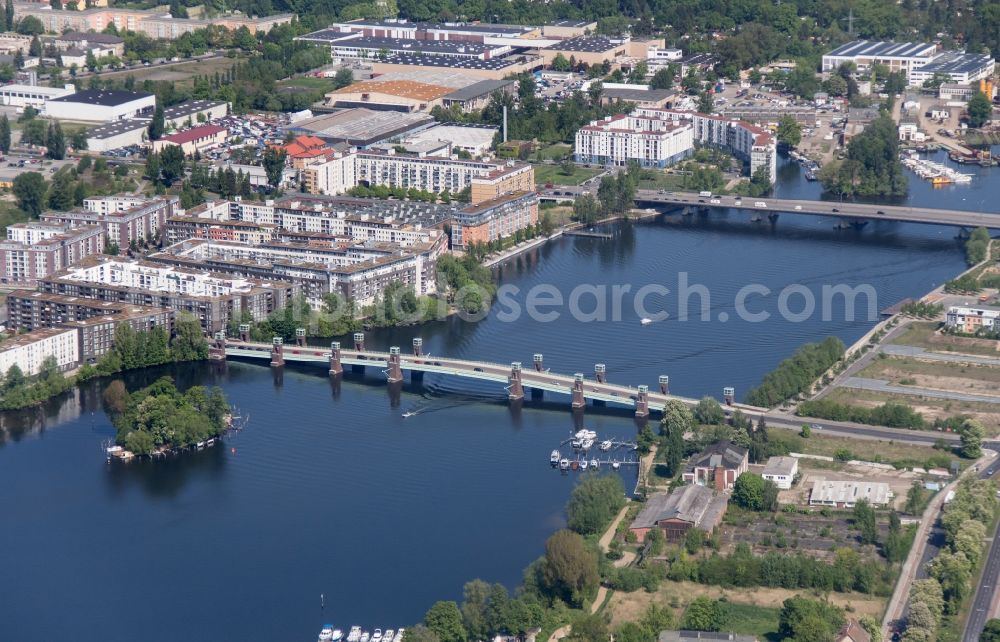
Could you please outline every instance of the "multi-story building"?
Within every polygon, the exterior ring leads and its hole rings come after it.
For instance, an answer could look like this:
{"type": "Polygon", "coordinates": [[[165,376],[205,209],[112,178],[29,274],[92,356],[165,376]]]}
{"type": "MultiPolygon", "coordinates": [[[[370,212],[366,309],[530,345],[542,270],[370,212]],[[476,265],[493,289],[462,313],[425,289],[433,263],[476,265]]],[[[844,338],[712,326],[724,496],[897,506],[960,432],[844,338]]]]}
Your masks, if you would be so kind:
{"type": "Polygon", "coordinates": [[[506,194],[510,194],[519,192],[534,191],[535,187],[534,168],[530,165],[522,163],[508,162],[504,163],[495,163],[493,168],[472,177],[470,183],[470,203],[475,204],[497,199],[506,194]]]}
{"type": "Polygon", "coordinates": [[[70,84],[60,88],[18,84],[0,85],[0,104],[7,106],[24,107],[30,107],[41,110],[49,100],[72,95],[76,90],[75,86],[70,84]]]}
{"type": "Polygon", "coordinates": [[[38,330],[10,338],[0,344],[0,371],[7,373],[12,366],[17,365],[24,375],[31,376],[39,374],[45,361],[50,357],[54,358],[57,366],[64,371],[73,367],[78,363],[78,336],[75,330],[63,328],[51,328],[38,330]]]}
{"type": "Polygon", "coordinates": [[[982,330],[987,331],[994,331],[1000,328],[1000,309],[976,307],[951,306],[946,313],[946,327],[963,333],[974,334],[982,330]]]}
{"type": "Polygon", "coordinates": [[[626,165],[632,161],[647,167],[667,167],[690,155],[693,150],[693,126],[688,122],[658,117],[618,114],[598,121],[594,121],[578,130],[575,138],[574,157],[577,162],[607,165],[626,165]]]}
{"type": "Polygon", "coordinates": [[[165,226],[168,218],[172,216],[179,203],[179,198],[175,196],[166,196],[151,198],[139,196],[111,196],[84,199],[84,209],[65,212],[48,212],[41,215],[41,220],[78,226],[83,225],[99,226],[103,229],[107,242],[116,245],[120,248],[128,248],[132,243],[155,238],[165,226]]]}
{"type": "Polygon", "coordinates": [[[0,242],[0,284],[33,284],[39,279],[72,265],[84,258],[102,252],[105,245],[104,230],[98,226],[75,226],[65,223],[38,221],[11,225],[7,229],[7,239],[0,242]]]}
{"type": "Polygon", "coordinates": [[[752,176],[757,170],[763,168],[767,173],[772,185],[776,180],[777,156],[777,140],[769,131],[748,122],[695,112],[644,108],[639,108],[633,112],[633,116],[657,118],[681,122],[689,122],[693,127],[693,139],[696,144],[715,146],[728,151],[749,164],[749,172],[752,176]]]}
{"type": "Polygon", "coordinates": [[[329,155],[319,156],[312,162],[304,162],[301,172],[302,180],[306,192],[313,194],[337,195],[343,193],[357,185],[356,170],[356,157],[352,154],[334,153],[329,155]]]}
{"type": "Polygon", "coordinates": [[[473,244],[484,243],[512,236],[517,231],[536,224],[538,219],[538,200],[534,191],[523,191],[509,194],[490,200],[486,200],[463,207],[455,211],[450,220],[452,244],[453,248],[466,248],[473,244]]]}
{"type": "Polygon", "coordinates": [[[708,447],[700,453],[691,457],[682,475],[683,482],[711,486],[720,491],[732,489],[739,476],[748,471],[748,450],[729,441],[725,440],[716,443],[708,447]]]}
{"type": "Polygon", "coordinates": [[[892,72],[902,72],[910,85],[920,85],[937,74],[943,74],[956,83],[969,83],[992,76],[995,69],[995,60],[987,54],[972,54],[959,51],[938,51],[937,45],[924,43],[896,43],[858,40],[845,44],[824,55],[822,59],[822,71],[827,72],[833,71],[845,63],[852,63],[860,71],[866,71],[877,64],[885,66],[892,72]]]}
{"type": "Polygon", "coordinates": [[[215,125],[202,125],[172,134],[159,139],[153,142],[153,152],[159,152],[169,146],[179,146],[185,156],[191,156],[197,153],[211,149],[224,143],[229,135],[226,128],[215,125]]]}
{"type": "Polygon", "coordinates": [[[263,281],[210,272],[203,269],[186,269],[145,261],[115,257],[90,257],[77,266],[40,280],[38,289],[42,292],[142,306],[165,308],[179,313],[187,313],[198,319],[206,332],[213,333],[224,328],[230,318],[240,318],[245,311],[255,320],[262,320],[275,310],[283,308],[297,292],[297,287],[291,283],[275,279],[263,281]]]}
{"type": "Polygon", "coordinates": [[[280,14],[264,17],[236,13],[213,17],[209,19],[175,18],[164,12],[153,9],[145,10],[120,7],[96,7],[75,11],[66,9],[60,10],[52,9],[48,3],[16,2],[14,6],[14,15],[18,21],[30,15],[40,20],[46,31],[53,33],[60,33],[67,30],[100,33],[110,24],[114,24],[119,31],[125,30],[142,33],[153,39],[176,39],[185,33],[189,33],[212,26],[220,26],[232,31],[245,26],[252,33],[267,32],[276,26],[291,23],[293,14],[280,14]]]}

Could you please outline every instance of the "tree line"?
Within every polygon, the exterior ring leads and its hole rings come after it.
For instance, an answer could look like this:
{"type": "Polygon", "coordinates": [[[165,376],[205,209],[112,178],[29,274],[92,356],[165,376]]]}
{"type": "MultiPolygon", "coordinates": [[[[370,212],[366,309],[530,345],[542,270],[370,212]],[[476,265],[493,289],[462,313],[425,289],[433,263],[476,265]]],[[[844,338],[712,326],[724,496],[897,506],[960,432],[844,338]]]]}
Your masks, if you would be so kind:
{"type": "Polygon", "coordinates": [[[782,361],[776,369],[766,375],[761,383],[747,393],[745,400],[748,404],[764,407],[772,407],[809,390],[819,376],[825,372],[844,356],[845,346],[839,338],[831,336],[818,343],[809,343],[802,346],[790,357],[782,361]]]}

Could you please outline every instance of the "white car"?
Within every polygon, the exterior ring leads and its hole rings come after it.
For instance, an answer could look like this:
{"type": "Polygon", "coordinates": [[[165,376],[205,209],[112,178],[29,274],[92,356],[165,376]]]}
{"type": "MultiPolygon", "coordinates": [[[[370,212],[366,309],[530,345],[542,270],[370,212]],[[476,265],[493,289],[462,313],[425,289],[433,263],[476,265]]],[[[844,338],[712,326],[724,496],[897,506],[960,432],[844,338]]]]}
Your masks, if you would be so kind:
{"type": "Polygon", "coordinates": [[[803,209],[801,205],[796,205],[795,204],[794,209],[798,211],[803,209]]]}
{"type": "Polygon", "coordinates": [[[766,208],[767,206],[766,202],[758,201],[754,203],[754,206],[758,208],[766,208]]]}
{"type": "Polygon", "coordinates": [[[710,202],[712,204],[720,204],[722,200],[718,199],[711,199],[710,202]]]}

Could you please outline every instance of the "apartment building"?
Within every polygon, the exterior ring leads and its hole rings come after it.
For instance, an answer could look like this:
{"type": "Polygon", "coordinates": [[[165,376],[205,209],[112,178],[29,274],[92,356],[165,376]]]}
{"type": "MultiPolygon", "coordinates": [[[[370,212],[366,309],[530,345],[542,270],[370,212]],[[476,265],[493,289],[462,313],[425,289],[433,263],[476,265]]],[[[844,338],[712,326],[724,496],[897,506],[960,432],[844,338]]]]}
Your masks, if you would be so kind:
{"type": "Polygon", "coordinates": [[[693,152],[694,143],[693,128],[690,122],[658,117],[621,114],[594,121],[578,130],[575,138],[574,157],[577,162],[605,165],[626,165],[631,162],[637,162],[642,166],[663,168],[682,160],[693,152]]]}
{"type": "Polygon", "coordinates": [[[450,219],[452,246],[457,249],[463,249],[473,244],[484,243],[512,236],[518,231],[538,223],[538,199],[534,191],[520,191],[471,204],[456,210],[450,219]]]}
{"type": "Polygon", "coordinates": [[[0,371],[7,373],[12,366],[17,365],[24,375],[31,376],[39,374],[46,359],[52,356],[61,370],[68,370],[75,366],[78,360],[78,335],[75,330],[63,328],[48,328],[34,331],[7,339],[0,346],[0,371]]]}
{"type": "Polygon", "coordinates": [[[79,226],[98,226],[102,228],[107,242],[115,244],[120,248],[127,248],[133,243],[156,238],[165,227],[167,219],[179,208],[179,198],[175,196],[166,196],[150,198],[142,196],[111,196],[85,199],[83,209],[66,212],[46,212],[39,217],[43,221],[79,226]]]}
{"type": "Polygon", "coordinates": [[[104,230],[98,226],[76,226],[66,223],[37,221],[7,226],[7,239],[0,242],[0,284],[33,284],[39,279],[70,266],[86,257],[101,253],[105,244],[104,230]]]}
{"type": "Polygon", "coordinates": [[[947,310],[945,323],[947,328],[969,334],[974,334],[980,331],[994,331],[1000,328],[1000,309],[979,307],[952,306],[947,310]]]}

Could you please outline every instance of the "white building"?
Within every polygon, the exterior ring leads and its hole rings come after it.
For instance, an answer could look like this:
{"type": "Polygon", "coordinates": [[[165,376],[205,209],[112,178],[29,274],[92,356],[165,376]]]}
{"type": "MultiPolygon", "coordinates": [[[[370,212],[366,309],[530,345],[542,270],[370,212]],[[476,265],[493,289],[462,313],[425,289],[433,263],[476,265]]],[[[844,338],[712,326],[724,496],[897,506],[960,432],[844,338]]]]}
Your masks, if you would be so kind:
{"type": "Polygon", "coordinates": [[[909,80],[911,85],[921,85],[926,81],[932,79],[935,74],[945,74],[952,83],[967,84],[975,82],[981,79],[992,77],[995,69],[995,60],[987,54],[972,54],[959,51],[947,51],[938,55],[925,65],[911,69],[909,80]]]}
{"type": "Polygon", "coordinates": [[[675,62],[680,61],[683,56],[682,50],[674,48],[661,48],[653,46],[647,50],[647,62],[650,66],[665,65],[675,62]]]}
{"type": "Polygon", "coordinates": [[[780,489],[786,490],[791,488],[794,479],[798,472],[798,459],[794,457],[779,456],[769,458],[761,475],[763,479],[771,481],[780,489]]]}
{"type": "Polygon", "coordinates": [[[97,127],[92,128],[87,131],[87,150],[94,152],[104,152],[125,147],[143,144],[147,139],[150,120],[144,119],[129,119],[127,120],[111,122],[97,127]]]}
{"type": "Polygon", "coordinates": [[[886,506],[894,496],[887,483],[856,481],[836,481],[816,480],[810,493],[809,504],[813,506],[828,506],[842,508],[853,508],[859,500],[865,499],[873,507],[886,506]]]}
{"type": "Polygon", "coordinates": [[[693,153],[694,143],[693,128],[690,123],[654,115],[644,116],[619,114],[594,121],[578,130],[575,138],[574,157],[577,162],[605,165],[626,165],[633,160],[646,167],[668,167],[693,153]]]}
{"type": "Polygon", "coordinates": [[[119,90],[102,90],[92,89],[48,100],[45,104],[42,114],[47,117],[62,120],[89,122],[110,122],[152,115],[156,104],[154,94],[119,90]]]}
{"type": "Polygon", "coordinates": [[[37,109],[42,109],[47,101],[54,99],[71,95],[76,91],[74,86],[70,84],[59,88],[12,84],[10,85],[0,85],[0,103],[6,106],[25,107],[30,106],[37,109]]]}
{"type": "Polygon", "coordinates": [[[1000,328],[1000,309],[992,308],[979,308],[959,306],[951,306],[946,313],[946,327],[964,333],[973,334],[983,329],[990,331],[1000,328]]]}
{"type": "Polygon", "coordinates": [[[314,194],[337,195],[342,194],[357,185],[355,158],[353,154],[338,154],[332,158],[324,158],[303,168],[302,177],[306,192],[314,194]]]}
{"type": "Polygon", "coordinates": [[[486,155],[499,128],[487,126],[457,125],[437,125],[427,129],[421,130],[407,137],[407,141],[420,143],[430,141],[446,142],[450,143],[452,150],[462,150],[477,158],[486,155]]]}
{"type": "Polygon", "coordinates": [[[69,369],[77,363],[79,356],[78,334],[76,329],[58,328],[46,328],[13,337],[0,344],[0,371],[6,374],[12,365],[17,365],[24,375],[29,376],[37,375],[41,371],[43,363],[48,357],[54,357],[57,365],[62,370],[69,369]]]}
{"type": "Polygon", "coordinates": [[[843,63],[853,63],[859,71],[866,71],[876,64],[884,65],[892,72],[904,72],[908,79],[912,70],[930,62],[937,52],[935,44],[915,43],[903,43],[857,40],[842,45],[822,57],[822,72],[836,71],[843,63]]]}

